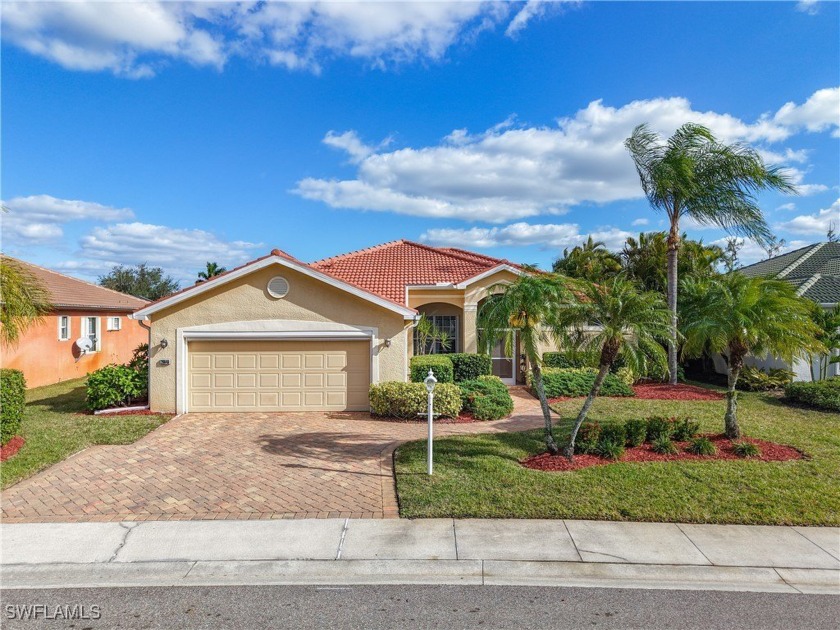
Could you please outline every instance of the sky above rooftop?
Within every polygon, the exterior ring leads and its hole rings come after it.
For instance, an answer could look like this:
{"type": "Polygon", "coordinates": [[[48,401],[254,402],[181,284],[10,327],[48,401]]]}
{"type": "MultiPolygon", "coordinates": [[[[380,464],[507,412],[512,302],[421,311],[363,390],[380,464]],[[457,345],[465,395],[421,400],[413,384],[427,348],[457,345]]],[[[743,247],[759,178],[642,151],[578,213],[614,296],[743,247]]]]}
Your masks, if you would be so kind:
{"type": "MultiPolygon", "coordinates": [[[[469,249],[547,268],[562,251],[592,236],[617,250],[629,234],[664,228],[663,217],[649,208],[622,140],[642,121],[666,135],[686,121],[706,124],[724,141],[750,143],[772,164],[788,168],[800,195],[761,194],[760,203],[774,232],[792,248],[823,239],[832,220],[840,230],[840,4],[833,2],[743,2],[349,3],[4,2],[2,21],[2,146],[3,252],[92,280],[115,264],[148,262],[188,282],[208,259],[230,267],[279,247],[306,262],[400,238],[469,249]]],[[[689,236],[723,243],[723,230],[684,223],[689,236]]],[[[765,257],[759,246],[746,242],[741,255],[745,264],[765,257]]]]}

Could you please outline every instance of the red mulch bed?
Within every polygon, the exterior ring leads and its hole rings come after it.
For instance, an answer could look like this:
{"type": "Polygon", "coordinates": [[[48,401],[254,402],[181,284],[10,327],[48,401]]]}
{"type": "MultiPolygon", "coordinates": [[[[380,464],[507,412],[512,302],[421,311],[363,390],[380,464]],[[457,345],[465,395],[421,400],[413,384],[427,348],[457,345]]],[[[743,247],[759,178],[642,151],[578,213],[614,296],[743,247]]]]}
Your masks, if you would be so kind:
{"type": "Polygon", "coordinates": [[[0,462],[4,461],[16,454],[25,443],[24,437],[19,436],[14,436],[4,445],[0,449],[0,462]]]}
{"type": "MultiPolygon", "coordinates": [[[[632,388],[636,399],[653,400],[698,401],[717,401],[726,398],[723,393],[697,386],[684,384],[671,385],[667,383],[652,382],[635,384],[632,388]]],[[[549,399],[550,404],[575,399],[572,397],[557,397],[549,399]]]]}
{"type": "Polygon", "coordinates": [[[651,445],[646,443],[638,447],[628,448],[620,460],[611,460],[592,455],[575,455],[573,462],[561,455],[552,455],[544,453],[530,457],[520,462],[523,466],[537,470],[558,472],[578,470],[586,467],[629,462],[688,461],[732,460],[766,461],[786,461],[804,458],[803,453],[793,447],[753,438],[743,438],[759,447],[761,454],[758,458],[741,458],[734,453],[732,442],[722,434],[706,435],[718,449],[717,455],[703,456],[684,452],[689,442],[674,442],[680,452],[673,455],[660,454],[653,451],[651,445]]]}

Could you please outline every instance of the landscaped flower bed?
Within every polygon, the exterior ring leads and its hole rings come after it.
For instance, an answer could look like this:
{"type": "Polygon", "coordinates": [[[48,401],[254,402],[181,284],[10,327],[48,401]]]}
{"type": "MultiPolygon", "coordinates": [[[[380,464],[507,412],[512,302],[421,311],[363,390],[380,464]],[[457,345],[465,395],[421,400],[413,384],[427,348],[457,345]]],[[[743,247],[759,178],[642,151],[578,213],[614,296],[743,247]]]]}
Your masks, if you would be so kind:
{"type": "MultiPolygon", "coordinates": [[[[723,393],[694,385],[682,384],[671,385],[667,383],[651,382],[647,383],[638,383],[632,386],[635,398],[645,400],[704,401],[713,401],[722,400],[726,397],[723,393]]],[[[572,399],[569,397],[555,397],[548,399],[550,403],[561,402],[572,399]]]]}
{"type": "MultiPolygon", "coordinates": [[[[668,462],[685,460],[692,461],[727,460],[745,459],[734,452],[734,443],[722,434],[705,434],[717,449],[716,455],[696,455],[687,451],[690,442],[674,442],[678,452],[674,454],[663,454],[655,452],[651,443],[645,443],[636,447],[627,448],[620,459],[613,460],[590,454],[575,455],[574,460],[570,461],[564,456],[544,453],[527,458],[520,463],[525,467],[544,471],[560,472],[577,470],[588,467],[630,462],[636,463],[666,461],[668,462]]],[[[748,459],[754,461],[786,461],[804,458],[800,451],[792,447],[758,439],[745,438],[740,440],[754,444],[760,451],[760,455],[748,459]]]]}
{"type": "Polygon", "coordinates": [[[0,462],[5,461],[17,453],[24,444],[25,442],[24,438],[18,435],[13,437],[4,445],[0,449],[0,462]]]}

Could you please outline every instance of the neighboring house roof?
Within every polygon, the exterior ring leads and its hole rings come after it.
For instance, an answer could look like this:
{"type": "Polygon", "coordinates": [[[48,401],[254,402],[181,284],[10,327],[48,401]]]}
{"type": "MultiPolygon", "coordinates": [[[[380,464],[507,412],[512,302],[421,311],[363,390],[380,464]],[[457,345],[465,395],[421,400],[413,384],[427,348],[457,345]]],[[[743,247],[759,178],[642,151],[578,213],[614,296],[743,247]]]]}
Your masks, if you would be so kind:
{"type": "Polygon", "coordinates": [[[83,310],[132,311],[147,305],[149,301],[109,289],[14,258],[4,255],[3,257],[14,262],[29,272],[42,283],[50,295],[50,300],[56,308],[71,308],[83,310]]]}
{"type": "Polygon", "coordinates": [[[454,248],[438,248],[405,240],[399,240],[325,259],[312,263],[314,268],[362,287],[369,291],[400,303],[406,303],[406,286],[459,285],[499,267],[508,267],[518,271],[522,268],[508,261],[454,248]]]}
{"type": "Polygon", "coordinates": [[[840,302],[840,242],[823,242],[810,245],[799,249],[743,268],[738,271],[748,276],[762,276],[785,280],[796,286],[798,294],[813,301],[824,304],[834,304],[840,302]]]}

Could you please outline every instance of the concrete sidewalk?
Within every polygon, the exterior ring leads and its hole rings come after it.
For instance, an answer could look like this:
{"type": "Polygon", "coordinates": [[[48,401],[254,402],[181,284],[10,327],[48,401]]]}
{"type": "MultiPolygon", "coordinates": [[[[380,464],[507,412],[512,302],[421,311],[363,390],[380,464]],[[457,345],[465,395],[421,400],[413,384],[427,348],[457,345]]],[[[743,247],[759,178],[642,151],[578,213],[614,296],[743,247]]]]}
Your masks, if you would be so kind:
{"type": "Polygon", "coordinates": [[[190,521],[99,523],[41,523],[0,525],[1,575],[3,588],[45,588],[49,587],[292,584],[441,584],[534,585],[760,591],[840,594],[840,528],[787,527],[547,520],[399,520],[304,519],[259,521],[190,521]]]}

